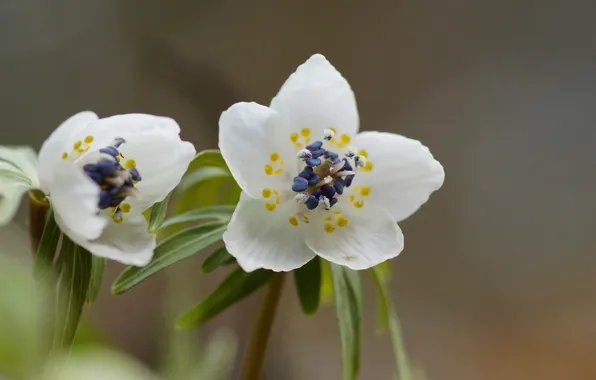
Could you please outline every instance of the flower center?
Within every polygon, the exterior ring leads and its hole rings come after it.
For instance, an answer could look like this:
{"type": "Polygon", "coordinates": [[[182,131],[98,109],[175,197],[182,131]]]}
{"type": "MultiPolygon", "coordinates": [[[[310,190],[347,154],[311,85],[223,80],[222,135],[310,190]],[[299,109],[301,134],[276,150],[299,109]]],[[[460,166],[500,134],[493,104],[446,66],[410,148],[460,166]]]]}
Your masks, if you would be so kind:
{"type": "MultiPolygon", "coordinates": [[[[366,165],[366,160],[364,156],[358,155],[354,151],[349,149],[341,159],[335,151],[325,149],[323,141],[314,141],[298,152],[298,156],[305,164],[303,170],[293,179],[292,190],[297,193],[295,198],[297,202],[305,204],[307,209],[312,210],[321,207],[326,210],[331,209],[338,201],[338,196],[344,193],[344,188],[350,187],[355,176],[354,167],[358,168],[366,165]]],[[[329,141],[334,139],[335,132],[329,129],[324,132],[323,140],[329,141]]]]}
{"type": "Polygon", "coordinates": [[[111,145],[99,150],[100,156],[97,162],[84,165],[83,169],[86,175],[94,181],[100,188],[100,195],[98,205],[99,210],[111,209],[111,215],[114,222],[118,223],[122,222],[123,214],[130,212],[131,205],[123,202],[127,197],[136,194],[135,184],[141,180],[140,174],[136,168],[136,164],[134,160],[128,159],[121,164],[123,157],[118,148],[126,141],[121,138],[116,138],[111,145]]]}

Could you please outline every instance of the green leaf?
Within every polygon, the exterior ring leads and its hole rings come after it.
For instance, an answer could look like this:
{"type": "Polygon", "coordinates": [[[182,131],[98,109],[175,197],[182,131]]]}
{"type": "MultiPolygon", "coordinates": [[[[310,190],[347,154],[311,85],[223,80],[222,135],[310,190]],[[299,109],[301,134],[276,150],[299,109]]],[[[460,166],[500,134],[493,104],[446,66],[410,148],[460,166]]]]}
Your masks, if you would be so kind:
{"type": "Polygon", "coordinates": [[[233,263],[236,261],[234,257],[229,254],[225,246],[223,246],[216,249],[204,262],[201,269],[203,273],[208,273],[222,266],[233,263]]]}
{"type": "Polygon", "coordinates": [[[169,195],[162,201],[154,204],[151,208],[150,218],[149,223],[148,229],[150,233],[154,233],[160,228],[166,217],[167,209],[170,195],[169,195]]]}
{"type": "Polygon", "coordinates": [[[321,286],[321,271],[320,258],[316,257],[300,268],[294,271],[294,278],[297,291],[303,312],[308,315],[316,313],[320,302],[321,286]]]}
{"type": "Polygon", "coordinates": [[[177,318],[176,327],[182,329],[188,329],[198,327],[207,321],[211,319],[229,307],[247,296],[272,279],[276,272],[265,270],[257,270],[249,273],[245,272],[240,268],[237,268],[219,285],[217,289],[201,302],[177,318]]]}
{"type": "Polygon", "coordinates": [[[399,380],[411,380],[420,379],[419,375],[415,375],[411,363],[407,356],[398,315],[390,297],[389,286],[389,266],[374,266],[371,271],[377,291],[379,305],[378,312],[385,314],[381,319],[386,321],[395,357],[396,369],[399,380]]]}
{"type": "Polygon", "coordinates": [[[97,298],[99,294],[101,287],[104,271],[107,264],[107,260],[101,257],[92,255],[92,266],[91,277],[88,292],[87,290],[86,303],[92,304],[97,298]]]}
{"type": "Polygon", "coordinates": [[[335,304],[340,333],[342,361],[342,380],[357,380],[360,368],[361,334],[362,304],[361,287],[358,273],[347,268],[336,264],[330,264],[333,278],[334,294],[335,304]]]}
{"type": "Polygon", "coordinates": [[[56,281],[59,273],[54,271],[54,260],[58,251],[58,245],[62,234],[56,222],[51,209],[48,213],[47,219],[39,246],[35,257],[34,270],[34,275],[38,282],[45,285],[49,281],[56,281]]]}
{"type": "Polygon", "coordinates": [[[213,150],[206,150],[199,152],[191,162],[188,167],[187,172],[193,172],[199,168],[208,166],[211,167],[218,167],[223,168],[229,171],[228,167],[219,150],[211,149],[213,150]]]}
{"type": "Polygon", "coordinates": [[[92,266],[91,254],[71,241],[68,237],[63,236],[62,244],[60,252],[62,269],[62,273],[60,279],[60,286],[57,291],[57,303],[59,310],[55,323],[53,347],[57,350],[62,349],[67,349],[72,345],[86,298],[91,276],[92,266]]]}
{"type": "Polygon", "coordinates": [[[333,299],[334,294],[333,289],[333,281],[331,272],[330,263],[324,260],[321,260],[321,283],[320,294],[321,302],[326,303],[331,303],[333,299]]]}
{"type": "Polygon", "coordinates": [[[170,236],[159,243],[154,252],[153,260],[146,267],[129,267],[121,273],[112,286],[112,293],[117,294],[122,294],[159,271],[175,263],[190,257],[211,245],[221,240],[226,225],[220,222],[214,222],[192,227],[170,236]]]}
{"type": "Polygon", "coordinates": [[[218,206],[214,206],[191,210],[174,216],[165,220],[161,226],[162,229],[176,224],[182,223],[197,222],[197,221],[214,219],[228,222],[234,212],[235,206],[227,205],[220,205],[218,206]]]}

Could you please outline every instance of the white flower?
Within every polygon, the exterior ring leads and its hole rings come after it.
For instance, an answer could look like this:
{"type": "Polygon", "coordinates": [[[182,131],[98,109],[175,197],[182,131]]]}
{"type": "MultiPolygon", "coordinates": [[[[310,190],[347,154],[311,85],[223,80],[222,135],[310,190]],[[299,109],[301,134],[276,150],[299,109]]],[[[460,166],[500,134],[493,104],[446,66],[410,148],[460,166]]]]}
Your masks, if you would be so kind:
{"type": "Polygon", "coordinates": [[[348,83],[323,56],[316,54],[292,74],[268,107],[252,103],[237,103],[222,114],[220,119],[219,145],[223,156],[243,192],[223,239],[227,248],[246,272],[262,268],[278,271],[289,271],[300,267],[317,255],[329,261],[355,269],[366,269],[398,255],[403,248],[403,235],[396,223],[410,216],[426,201],[431,193],[441,187],[444,179],[443,168],[420,142],[396,134],[379,132],[358,132],[359,118],[354,95],[348,83]],[[296,153],[308,148],[312,157],[296,153]]]}
{"type": "Polygon", "coordinates": [[[0,193],[15,198],[28,189],[38,188],[48,196],[58,225],[73,241],[98,256],[109,258],[130,265],[144,266],[151,260],[156,243],[155,235],[148,233],[148,224],[142,212],[163,199],[179,182],[196,152],[193,145],[179,138],[180,127],[170,118],[141,114],[119,115],[99,120],[93,112],[82,112],[73,116],[60,125],[43,144],[39,154],[37,171],[16,161],[18,156],[5,149],[0,150],[0,166],[4,162],[31,174],[29,183],[6,185],[3,178],[0,193]]]}

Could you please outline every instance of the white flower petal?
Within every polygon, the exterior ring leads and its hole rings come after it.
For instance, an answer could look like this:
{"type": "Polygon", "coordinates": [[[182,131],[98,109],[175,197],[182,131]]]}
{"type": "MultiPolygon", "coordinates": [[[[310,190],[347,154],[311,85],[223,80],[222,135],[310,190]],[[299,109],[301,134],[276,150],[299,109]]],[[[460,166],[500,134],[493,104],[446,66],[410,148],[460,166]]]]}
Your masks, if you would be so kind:
{"type": "Polygon", "coordinates": [[[397,256],[402,250],[404,245],[402,232],[395,222],[388,213],[372,204],[357,209],[349,203],[341,208],[336,206],[332,211],[311,213],[310,221],[306,235],[306,243],[316,254],[331,262],[357,270],[367,269],[389,259],[397,256]],[[334,213],[340,210],[341,214],[334,213]],[[343,222],[339,218],[344,218],[343,222]],[[330,215],[331,219],[327,219],[330,215]]]}
{"type": "Polygon", "coordinates": [[[319,54],[315,54],[299,67],[287,80],[271,103],[271,107],[288,120],[290,128],[293,132],[298,132],[303,128],[310,128],[311,138],[317,140],[321,139],[325,129],[334,128],[339,135],[346,134],[353,136],[359,130],[359,117],[354,94],[349,84],[335,68],[329,63],[325,57],[319,54]]]}
{"type": "Polygon", "coordinates": [[[254,198],[262,198],[262,192],[264,188],[274,189],[281,192],[286,191],[291,191],[291,179],[297,175],[296,157],[290,138],[290,134],[277,113],[270,108],[254,103],[236,103],[221,115],[219,123],[219,148],[232,174],[242,189],[254,198]]]}
{"type": "Polygon", "coordinates": [[[51,167],[57,162],[61,160],[64,152],[69,153],[75,140],[74,136],[83,129],[90,123],[98,119],[95,113],[89,111],[85,111],[74,115],[62,123],[45,141],[42,146],[39,153],[39,162],[38,166],[39,176],[41,184],[41,188],[45,190],[45,183],[52,180],[48,176],[51,171],[51,167]]]}
{"type": "Polygon", "coordinates": [[[23,196],[29,189],[27,186],[15,185],[11,189],[7,189],[0,192],[0,227],[4,226],[11,222],[18,210],[20,205],[21,200],[23,196]]]}
{"type": "Polygon", "coordinates": [[[37,174],[37,157],[35,151],[29,147],[10,147],[0,146],[0,226],[7,225],[14,217],[19,208],[22,196],[30,189],[39,186],[39,180],[37,174]]]}
{"type": "Polygon", "coordinates": [[[156,244],[156,236],[148,232],[148,223],[142,214],[134,214],[125,214],[121,223],[109,222],[101,235],[95,239],[86,239],[77,234],[74,234],[66,228],[62,219],[57,217],[56,221],[63,231],[76,243],[86,249],[94,255],[117,261],[125,265],[144,266],[151,261],[156,244]]]}
{"type": "Polygon", "coordinates": [[[400,221],[405,219],[415,212],[419,207],[427,201],[431,193],[442,186],[444,179],[444,170],[440,163],[434,159],[429,150],[418,141],[396,134],[380,132],[364,132],[357,135],[353,142],[355,146],[366,151],[370,170],[359,170],[352,185],[353,189],[359,186],[368,186],[370,190],[369,198],[379,206],[388,210],[395,221],[400,221]]]}
{"type": "Polygon", "coordinates": [[[90,149],[99,149],[108,146],[113,142],[116,137],[124,138],[128,143],[133,141],[138,134],[161,132],[177,135],[180,133],[180,128],[174,119],[167,117],[157,116],[146,114],[122,114],[100,119],[93,122],[73,136],[73,143],[79,140],[84,140],[88,135],[94,138],[90,149]]]}
{"type": "Polygon", "coordinates": [[[139,197],[134,202],[141,208],[140,213],[155,203],[163,200],[178,184],[196,153],[194,146],[190,143],[182,141],[177,134],[160,130],[152,132],[143,132],[133,138],[128,138],[127,143],[120,146],[120,152],[125,157],[123,163],[130,159],[134,160],[136,167],[142,178],[135,186],[139,193],[139,197]]]}
{"type": "Polygon", "coordinates": [[[288,271],[296,269],[302,266],[316,255],[305,245],[301,225],[296,227],[289,222],[289,218],[295,214],[296,206],[293,201],[282,202],[272,211],[268,211],[264,201],[253,199],[243,192],[223,238],[229,253],[236,258],[240,266],[247,272],[262,268],[278,271],[288,271]]]}
{"type": "Polygon", "coordinates": [[[88,178],[80,168],[73,163],[66,161],[59,161],[51,169],[48,177],[52,181],[46,184],[49,192],[51,202],[54,212],[57,216],[56,220],[61,219],[66,231],[70,232],[69,236],[74,240],[75,236],[85,239],[94,239],[100,236],[107,222],[105,218],[97,214],[97,206],[99,198],[100,189],[92,180],[88,178]]]}

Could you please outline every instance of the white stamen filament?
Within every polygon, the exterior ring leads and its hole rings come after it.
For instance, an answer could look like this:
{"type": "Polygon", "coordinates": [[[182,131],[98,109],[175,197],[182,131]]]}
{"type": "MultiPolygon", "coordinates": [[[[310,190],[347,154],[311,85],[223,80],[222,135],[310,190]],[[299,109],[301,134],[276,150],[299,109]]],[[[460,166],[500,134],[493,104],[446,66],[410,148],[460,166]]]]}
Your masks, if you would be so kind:
{"type": "Polygon", "coordinates": [[[323,182],[324,184],[328,184],[332,182],[333,180],[334,179],[330,176],[328,176],[324,178],[323,182]]]}
{"type": "Polygon", "coordinates": [[[329,199],[323,196],[322,195],[319,199],[319,205],[321,205],[323,206],[325,210],[329,210],[331,207],[331,205],[329,199]]]}

